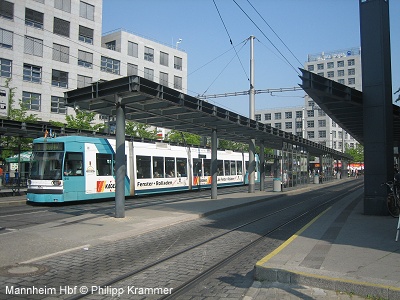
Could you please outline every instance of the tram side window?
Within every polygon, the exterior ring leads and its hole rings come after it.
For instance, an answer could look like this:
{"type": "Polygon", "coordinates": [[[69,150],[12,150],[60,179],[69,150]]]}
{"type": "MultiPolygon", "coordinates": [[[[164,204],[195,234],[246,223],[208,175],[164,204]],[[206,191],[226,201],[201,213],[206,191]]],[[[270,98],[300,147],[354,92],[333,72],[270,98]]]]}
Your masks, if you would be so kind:
{"type": "Polygon", "coordinates": [[[166,157],[165,160],[165,169],[166,177],[169,178],[176,177],[175,172],[175,158],[173,157],[166,157]]]}
{"type": "Polygon", "coordinates": [[[193,161],[193,172],[194,176],[202,176],[202,160],[200,159],[194,158],[193,161]]]}
{"type": "Polygon", "coordinates": [[[224,161],[225,171],[225,175],[231,175],[230,172],[230,161],[224,161]]]}
{"type": "Polygon", "coordinates": [[[230,163],[230,167],[231,171],[230,170],[231,175],[236,175],[236,161],[231,161],[230,163]]]}
{"type": "Polygon", "coordinates": [[[101,154],[97,153],[96,156],[96,174],[99,176],[108,176],[112,175],[112,155],[110,154],[101,154]]]}
{"type": "Polygon", "coordinates": [[[211,160],[209,159],[205,159],[203,160],[204,168],[204,172],[205,176],[210,176],[211,172],[211,160]]]}
{"type": "Polygon", "coordinates": [[[223,160],[217,160],[217,176],[222,176],[224,175],[223,168],[223,160]]]}
{"type": "Polygon", "coordinates": [[[164,157],[153,157],[153,178],[163,178],[165,177],[164,168],[164,157]]]}
{"type": "Polygon", "coordinates": [[[238,175],[242,175],[243,174],[242,165],[242,161],[237,161],[237,173],[238,175]]]}
{"type": "Polygon", "coordinates": [[[73,176],[83,176],[84,174],[83,169],[82,171],[83,161],[83,153],[69,152],[67,152],[65,157],[64,174],[64,175],[73,176]]]}
{"type": "Polygon", "coordinates": [[[151,178],[151,157],[149,156],[137,156],[136,159],[137,174],[137,178],[151,178]]]}
{"type": "Polygon", "coordinates": [[[178,177],[187,177],[187,159],[185,158],[176,158],[176,168],[178,177]]]}

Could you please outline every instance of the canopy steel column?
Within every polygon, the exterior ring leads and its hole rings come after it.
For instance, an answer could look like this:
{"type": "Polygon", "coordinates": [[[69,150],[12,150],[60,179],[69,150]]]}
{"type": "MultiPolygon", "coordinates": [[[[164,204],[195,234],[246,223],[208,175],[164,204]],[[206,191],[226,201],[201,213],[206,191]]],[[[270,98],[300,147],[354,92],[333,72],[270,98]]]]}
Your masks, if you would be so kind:
{"type": "Polygon", "coordinates": [[[115,172],[116,181],[115,192],[115,218],[125,218],[125,176],[126,172],[125,155],[125,106],[121,104],[122,98],[116,95],[116,147],[115,172]]]}
{"type": "Polygon", "coordinates": [[[381,182],[392,181],[394,173],[393,134],[393,117],[391,64],[389,9],[389,0],[359,0],[360,16],[361,50],[362,80],[363,107],[364,153],[365,170],[364,187],[364,213],[371,215],[387,215],[386,201],[387,189],[381,187],[381,182]]]}
{"type": "MultiPolygon", "coordinates": [[[[254,36],[250,36],[250,80],[249,103],[249,120],[255,120],[255,99],[254,76],[254,36]]],[[[249,183],[248,192],[253,194],[255,191],[255,140],[256,139],[252,138],[249,143],[249,162],[248,179],[249,183]]]]}
{"type": "Polygon", "coordinates": [[[211,142],[211,173],[212,177],[211,188],[211,199],[217,199],[217,131],[216,129],[212,129],[211,142]]]}

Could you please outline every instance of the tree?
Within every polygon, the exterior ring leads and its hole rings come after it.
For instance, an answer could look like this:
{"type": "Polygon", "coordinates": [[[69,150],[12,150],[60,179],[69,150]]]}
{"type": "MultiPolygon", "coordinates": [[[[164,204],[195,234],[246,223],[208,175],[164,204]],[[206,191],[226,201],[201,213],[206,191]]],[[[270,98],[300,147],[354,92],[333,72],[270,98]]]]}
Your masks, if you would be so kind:
{"type": "Polygon", "coordinates": [[[157,139],[157,129],[151,130],[151,126],[146,124],[131,121],[127,121],[126,123],[126,127],[125,132],[126,130],[126,135],[143,138],[152,139],[157,139]]]}
{"type": "Polygon", "coordinates": [[[175,130],[171,130],[166,136],[166,140],[171,142],[182,143],[186,144],[199,146],[201,143],[201,136],[194,134],[179,131],[175,130]]]}
{"type": "Polygon", "coordinates": [[[66,127],[71,128],[85,130],[98,131],[104,129],[105,125],[103,124],[98,124],[92,125],[92,123],[96,114],[95,112],[91,112],[80,110],[76,112],[76,116],[68,115],[66,116],[66,120],[67,122],[66,127]]]}
{"type": "MultiPolygon", "coordinates": [[[[41,120],[36,114],[28,114],[29,108],[27,103],[20,99],[18,101],[18,105],[16,108],[14,104],[15,93],[16,87],[11,87],[11,77],[5,81],[5,87],[9,89],[8,110],[8,119],[23,122],[35,123],[41,120]]],[[[0,145],[2,149],[1,156],[4,159],[13,155],[17,152],[23,150],[31,150],[33,138],[25,138],[18,136],[6,136],[1,138],[0,145]]]]}
{"type": "Polygon", "coordinates": [[[364,148],[361,144],[357,144],[356,148],[350,148],[346,145],[345,153],[351,155],[353,158],[351,162],[364,162],[364,148]]]}

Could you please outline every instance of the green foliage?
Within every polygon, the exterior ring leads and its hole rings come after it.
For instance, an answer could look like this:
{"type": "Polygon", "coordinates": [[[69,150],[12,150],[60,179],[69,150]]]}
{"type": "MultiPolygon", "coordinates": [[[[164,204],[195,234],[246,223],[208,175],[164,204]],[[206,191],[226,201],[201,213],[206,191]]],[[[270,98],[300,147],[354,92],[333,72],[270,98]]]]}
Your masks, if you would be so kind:
{"type": "Polygon", "coordinates": [[[125,132],[126,130],[126,135],[130,135],[131,136],[144,138],[151,139],[157,139],[157,129],[151,130],[150,129],[151,126],[146,124],[129,121],[126,122],[126,127],[125,132]]]}
{"type": "Polygon", "coordinates": [[[91,112],[80,110],[76,112],[76,116],[68,115],[66,116],[66,120],[67,122],[66,127],[71,128],[85,130],[99,131],[104,129],[104,124],[98,124],[92,125],[92,123],[96,114],[95,112],[91,112]]]}
{"type": "Polygon", "coordinates": [[[350,148],[346,146],[345,153],[351,155],[353,158],[351,162],[364,162],[364,147],[360,144],[359,144],[355,147],[357,148],[350,148]]]}
{"type": "Polygon", "coordinates": [[[59,127],[64,127],[67,125],[63,123],[62,122],[50,120],[49,122],[52,126],[59,127]]]}
{"type": "Polygon", "coordinates": [[[167,141],[179,143],[186,143],[186,144],[199,146],[201,143],[201,136],[185,132],[183,132],[175,130],[172,130],[167,134],[166,139],[167,141]]]}
{"type": "MultiPolygon", "coordinates": [[[[20,99],[18,101],[19,107],[14,107],[15,99],[14,101],[16,87],[11,87],[11,79],[7,79],[5,83],[5,87],[9,89],[8,110],[8,119],[15,120],[15,121],[33,123],[40,121],[36,114],[28,114],[28,105],[20,99]]],[[[27,150],[31,150],[32,138],[26,138],[15,136],[3,136],[0,141],[0,145],[2,149],[1,154],[1,158],[4,159],[11,156],[15,154],[20,150],[22,151],[27,150]]]]}

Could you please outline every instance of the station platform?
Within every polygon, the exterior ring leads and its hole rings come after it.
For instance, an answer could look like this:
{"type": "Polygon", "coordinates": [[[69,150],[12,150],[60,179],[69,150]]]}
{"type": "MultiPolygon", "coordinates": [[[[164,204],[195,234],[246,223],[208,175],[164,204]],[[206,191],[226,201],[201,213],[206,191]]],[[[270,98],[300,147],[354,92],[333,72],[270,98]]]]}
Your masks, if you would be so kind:
{"type": "MultiPolygon", "coordinates": [[[[389,216],[369,216],[363,214],[363,190],[359,189],[335,204],[326,212],[320,215],[271,253],[265,253],[265,257],[255,265],[255,281],[242,298],[247,300],[276,299],[353,299],[400,299],[400,242],[395,242],[397,224],[398,220],[389,216]]],[[[0,235],[3,255],[0,256],[0,284],[4,286],[13,282],[13,278],[4,276],[11,266],[33,266],[44,263],[52,258],[90,249],[104,243],[118,241],[171,225],[203,217],[213,213],[263,200],[302,192],[302,188],[280,192],[266,192],[223,194],[213,201],[208,197],[196,198],[186,201],[158,205],[156,209],[150,206],[125,210],[125,218],[117,219],[108,215],[98,215],[90,213],[72,216],[63,220],[52,221],[0,235]]],[[[310,184],[304,187],[303,192],[322,188],[349,180],[363,180],[363,179],[346,178],[322,184],[310,184]]],[[[25,202],[25,195],[0,198],[0,205],[6,205],[11,201],[25,202]]]]}
{"type": "Polygon", "coordinates": [[[313,294],[322,296],[321,290],[341,291],[344,297],[357,295],[369,299],[400,299],[400,241],[396,242],[396,231],[398,220],[389,216],[372,216],[363,214],[363,190],[358,190],[351,195],[342,199],[301,229],[272,253],[269,253],[255,265],[255,283],[248,293],[248,299],[283,299],[287,294],[281,290],[290,287],[292,295],[296,293],[313,298],[313,294]],[[304,287],[313,287],[319,289],[312,289],[304,293],[304,287]]]}

